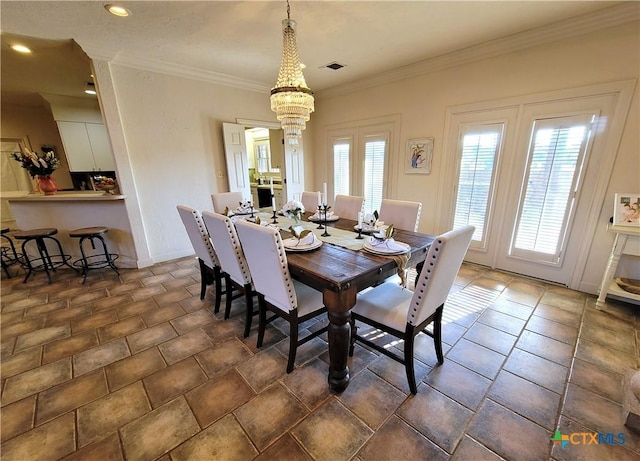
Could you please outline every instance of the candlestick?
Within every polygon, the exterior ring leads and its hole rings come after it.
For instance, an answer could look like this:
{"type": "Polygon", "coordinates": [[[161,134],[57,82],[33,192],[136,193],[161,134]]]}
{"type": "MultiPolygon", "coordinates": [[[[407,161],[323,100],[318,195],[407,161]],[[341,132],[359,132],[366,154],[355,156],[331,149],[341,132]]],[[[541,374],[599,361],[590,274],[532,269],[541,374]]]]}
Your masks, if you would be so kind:
{"type": "Polygon", "coordinates": [[[327,191],[327,184],[325,183],[323,183],[323,189],[324,199],[323,203],[325,206],[328,202],[327,191]]]}
{"type": "Polygon", "coordinates": [[[273,178],[270,178],[270,191],[272,196],[274,195],[273,180],[273,178]]]}
{"type": "Polygon", "coordinates": [[[317,193],[318,207],[321,207],[322,203],[321,193],[319,190],[317,193]]]}
{"type": "Polygon", "coordinates": [[[274,195],[271,196],[272,204],[272,209],[275,213],[276,209],[276,204],[274,195]]]}
{"type": "Polygon", "coordinates": [[[359,212],[358,215],[358,228],[361,229],[362,229],[363,212],[359,212]]]}
{"type": "Polygon", "coordinates": [[[326,237],[330,236],[329,232],[328,234],[327,218],[327,212],[330,207],[329,208],[326,204],[322,206],[322,211],[324,215],[325,229],[321,236],[326,237]]]}

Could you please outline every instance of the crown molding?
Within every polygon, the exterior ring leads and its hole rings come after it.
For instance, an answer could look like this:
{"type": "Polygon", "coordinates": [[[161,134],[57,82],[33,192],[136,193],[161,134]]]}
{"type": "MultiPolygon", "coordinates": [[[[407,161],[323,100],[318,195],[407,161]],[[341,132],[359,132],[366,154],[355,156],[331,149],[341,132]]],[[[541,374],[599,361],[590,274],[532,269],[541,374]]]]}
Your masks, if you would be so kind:
{"type": "Polygon", "coordinates": [[[260,83],[217,72],[208,71],[189,66],[149,59],[145,57],[132,55],[126,55],[107,49],[88,46],[83,48],[87,55],[92,59],[104,60],[110,63],[140,70],[154,72],[163,74],[227,86],[256,92],[269,94],[271,87],[260,83]]]}
{"type": "Polygon", "coordinates": [[[391,71],[384,72],[377,76],[319,91],[315,94],[318,99],[325,97],[333,97],[422,75],[469,63],[487,59],[559,40],[589,33],[598,30],[622,25],[640,20],[640,3],[632,1],[600,11],[526,31],[506,37],[493,40],[395,69],[391,71]]]}

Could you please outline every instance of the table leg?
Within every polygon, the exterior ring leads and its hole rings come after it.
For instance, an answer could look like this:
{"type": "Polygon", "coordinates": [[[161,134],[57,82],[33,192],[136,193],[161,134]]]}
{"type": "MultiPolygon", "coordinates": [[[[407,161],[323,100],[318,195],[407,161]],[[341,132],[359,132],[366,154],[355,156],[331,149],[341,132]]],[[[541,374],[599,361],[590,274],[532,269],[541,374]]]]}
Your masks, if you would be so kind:
{"type": "Polygon", "coordinates": [[[338,392],[342,392],[348,385],[350,377],[347,363],[350,340],[350,313],[349,309],[355,304],[355,298],[356,294],[355,290],[348,289],[338,293],[327,290],[324,293],[324,303],[327,308],[329,321],[328,334],[330,363],[328,380],[330,388],[334,391],[338,392]]]}

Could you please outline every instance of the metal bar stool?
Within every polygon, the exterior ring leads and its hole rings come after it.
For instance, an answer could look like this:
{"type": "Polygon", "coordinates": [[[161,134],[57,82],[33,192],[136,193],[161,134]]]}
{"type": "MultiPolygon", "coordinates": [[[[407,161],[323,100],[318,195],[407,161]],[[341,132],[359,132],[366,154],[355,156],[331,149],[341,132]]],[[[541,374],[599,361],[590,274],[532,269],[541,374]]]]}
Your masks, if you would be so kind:
{"type": "Polygon", "coordinates": [[[50,272],[55,272],[57,268],[65,265],[76,271],[68,262],[72,257],[64,253],[61,243],[52,236],[58,233],[57,228],[38,228],[40,229],[22,230],[16,231],[13,235],[15,239],[24,241],[22,244],[23,267],[28,270],[23,283],[27,281],[33,271],[44,270],[47,275],[49,283],[51,283],[51,276],[50,272]],[[27,250],[27,245],[31,242],[35,242],[38,253],[38,257],[30,257],[27,250]],[[52,246],[57,253],[50,253],[47,242],[52,246]]]}
{"type": "Polygon", "coordinates": [[[79,243],[82,258],[73,262],[73,265],[81,268],[83,277],[83,285],[86,281],[88,270],[110,267],[119,276],[120,275],[114,262],[120,255],[109,253],[107,246],[102,235],[109,231],[107,227],[98,226],[78,229],[69,232],[71,238],[80,238],[79,243]],[[96,251],[95,241],[96,239],[100,241],[102,245],[102,253],[98,253],[87,255],[84,248],[84,242],[88,240],[91,244],[92,249],[96,251]]]}
{"type": "Polygon", "coordinates": [[[8,268],[12,265],[21,262],[21,255],[16,251],[14,243],[12,239],[8,234],[10,230],[8,227],[0,230],[1,233],[0,236],[3,240],[2,239],[1,254],[1,264],[4,271],[8,278],[11,278],[8,268]]]}

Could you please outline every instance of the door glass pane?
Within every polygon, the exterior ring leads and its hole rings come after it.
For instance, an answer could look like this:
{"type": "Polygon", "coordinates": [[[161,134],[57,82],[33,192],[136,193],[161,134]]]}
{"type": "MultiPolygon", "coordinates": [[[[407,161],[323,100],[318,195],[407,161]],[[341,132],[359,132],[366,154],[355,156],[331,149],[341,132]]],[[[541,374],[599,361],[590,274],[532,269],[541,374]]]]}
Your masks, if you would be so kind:
{"type": "Polygon", "coordinates": [[[365,199],[364,208],[365,212],[370,213],[375,210],[379,210],[383,196],[384,178],[384,171],[386,148],[386,139],[377,139],[375,140],[367,140],[365,143],[365,160],[364,183],[364,195],[365,199]]]}
{"type": "Polygon", "coordinates": [[[574,203],[590,130],[591,115],[578,117],[566,117],[544,120],[538,120],[534,122],[527,163],[526,176],[523,186],[511,254],[534,258],[558,264],[574,203]]]}
{"type": "Polygon", "coordinates": [[[333,145],[334,175],[334,195],[350,195],[350,153],[351,147],[349,142],[344,140],[336,140],[333,145]]]}
{"type": "Polygon", "coordinates": [[[459,151],[461,151],[457,193],[454,215],[454,228],[472,224],[476,229],[473,236],[472,246],[479,248],[485,248],[489,213],[493,195],[496,164],[502,136],[503,124],[463,127],[459,151]]]}

